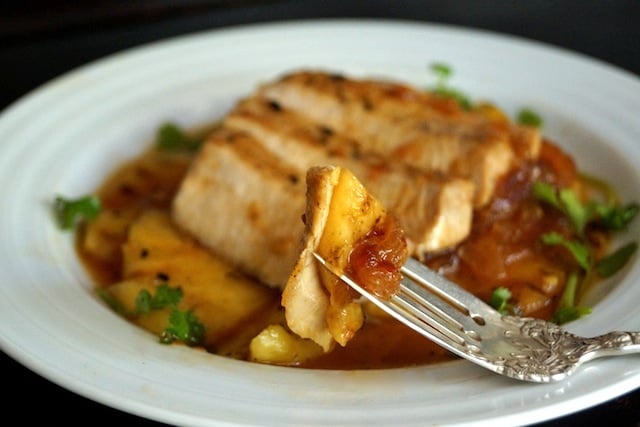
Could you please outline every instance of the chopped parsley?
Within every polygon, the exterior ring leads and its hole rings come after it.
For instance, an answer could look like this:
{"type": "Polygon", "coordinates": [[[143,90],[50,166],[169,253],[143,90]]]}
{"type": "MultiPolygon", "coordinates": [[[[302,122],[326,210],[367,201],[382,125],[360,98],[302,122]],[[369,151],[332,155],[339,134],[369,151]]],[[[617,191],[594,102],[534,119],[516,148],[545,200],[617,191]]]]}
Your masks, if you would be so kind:
{"type": "Polygon", "coordinates": [[[569,322],[591,313],[591,308],[587,307],[581,307],[576,305],[577,299],[577,294],[579,286],[579,282],[578,275],[574,272],[569,275],[566,285],[556,310],[551,320],[557,324],[561,324],[569,322]]]}
{"type": "Polygon", "coordinates": [[[159,285],[156,289],[155,295],[152,295],[148,290],[144,289],[139,292],[136,298],[136,312],[142,314],[146,314],[153,310],[166,308],[167,307],[177,306],[182,298],[182,292],[180,288],[174,288],[165,283],[159,285]]]}
{"type": "MultiPolygon", "coordinates": [[[[614,197],[605,202],[594,200],[583,202],[573,190],[566,188],[557,188],[550,184],[542,182],[535,182],[532,191],[534,197],[560,211],[568,218],[576,234],[575,238],[570,239],[556,232],[547,233],[541,236],[542,242],[548,245],[560,245],[564,247],[570,252],[582,271],[582,277],[587,277],[593,270],[602,278],[611,277],[625,265],[637,249],[637,242],[632,242],[627,244],[610,254],[599,260],[594,260],[589,243],[585,236],[585,230],[589,224],[610,231],[624,230],[637,214],[640,206],[636,203],[632,203],[625,206],[617,206],[614,197]]],[[[590,308],[576,306],[576,296],[581,285],[578,272],[572,272],[568,279],[556,312],[553,317],[553,321],[559,324],[574,320],[591,312],[590,308]]]]}
{"type": "Polygon", "coordinates": [[[202,344],[205,330],[204,326],[199,320],[192,310],[183,311],[174,307],[171,312],[169,319],[169,325],[162,333],[160,337],[160,343],[169,344],[175,341],[180,341],[190,346],[196,346],[202,344]]]}
{"type": "Polygon", "coordinates": [[[435,75],[437,79],[436,85],[430,90],[436,95],[456,100],[461,107],[466,110],[470,110],[472,107],[472,103],[469,97],[462,92],[449,86],[448,80],[452,76],[453,72],[452,68],[446,64],[437,62],[430,65],[430,69],[435,75]]]}
{"type": "Polygon", "coordinates": [[[510,314],[513,312],[513,308],[509,302],[512,296],[511,292],[508,288],[504,287],[497,287],[493,292],[489,301],[489,305],[491,306],[499,312],[504,315],[510,314]]]}
{"type": "MultiPolygon", "coordinates": [[[[589,243],[585,235],[586,226],[594,226],[610,231],[624,230],[639,212],[640,208],[637,203],[631,203],[625,206],[618,205],[616,197],[607,197],[607,201],[591,200],[583,202],[573,190],[566,188],[559,188],[544,182],[535,182],[532,188],[532,195],[538,200],[549,205],[558,210],[568,219],[575,233],[575,237],[569,238],[557,232],[544,233],[540,238],[545,245],[561,245],[570,252],[579,269],[570,273],[556,310],[551,320],[558,324],[570,322],[591,313],[591,308],[577,305],[578,296],[583,280],[594,272],[600,277],[605,278],[611,277],[623,267],[637,250],[638,244],[634,242],[627,243],[610,254],[598,260],[594,259],[589,243]]],[[[489,301],[490,305],[502,314],[514,313],[513,306],[509,304],[511,293],[507,288],[500,287],[495,289],[489,301]]]]}
{"type": "Polygon", "coordinates": [[[522,108],[518,113],[516,119],[518,123],[523,125],[535,127],[541,127],[543,123],[541,116],[534,111],[528,108],[522,108]]]}
{"type": "Polygon", "coordinates": [[[591,307],[573,306],[571,307],[565,307],[557,309],[552,318],[551,321],[559,325],[578,319],[591,313],[592,311],[591,307]]]}
{"type": "Polygon", "coordinates": [[[591,256],[589,246],[584,242],[577,240],[570,240],[566,238],[559,233],[555,232],[551,232],[540,236],[544,244],[551,245],[562,245],[571,253],[581,268],[588,271],[591,267],[591,256]]]}
{"type": "Polygon", "coordinates": [[[182,290],[178,287],[172,287],[165,283],[163,283],[156,288],[154,296],[146,289],[141,290],[136,297],[136,310],[135,314],[146,314],[153,310],[158,310],[166,308],[170,308],[169,324],[160,335],[160,343],[169,344],[175,341],[181,341],[188,345],[193,346],[202,344],[204,337],[205,327],[199,320],[192,310],[182,310],[177,307],[182,299],[182,290]]]}
{"type": "Polygon", "coordinates": [[[94,219],[101,212],[101,200],[96,196],[92,195],[88,195],[83,197],[75,199],[71,199],[60,196],[57,196],[54,201],[53,208],[56,219],[60,228],[64,230],[73,230],[81,221],[94,219]]]}
{"type": "Polygon", "coordinates": [[[636,203],[631,203],[622,207],[618,207],[601,203],[593,203],[590,207],[594,214],[598,219],[599,223],[606,229],[615,231],[624,230],[640,210],[640,206],[636,203]]]}
{"type": "Polygon", "coordinates": [[[430,64],[431,71],[437,76],[439,80],[438,85],[444,85],[447,79],[452,76],[453,72],[451,67],[447,64],[438,62],[430,64]]]}
{"type": "Polygon", "coordinates": [[[200,137],[193,137],[184,132],[180,127],[173,123],[164,123],[157,131],[155,143],[157,149],[171,151],[196,151],[201,145],[204,139],[200,137]]]}
{"type": "Polygon", "coordinates": [[[595,265],[595,269],[599,276],[603,278],[607,278],[613,275],[622,268],[636,251],[638,246],[636,242],[630,242],[621,247],[611,254],[598,261],[595,265]]]}

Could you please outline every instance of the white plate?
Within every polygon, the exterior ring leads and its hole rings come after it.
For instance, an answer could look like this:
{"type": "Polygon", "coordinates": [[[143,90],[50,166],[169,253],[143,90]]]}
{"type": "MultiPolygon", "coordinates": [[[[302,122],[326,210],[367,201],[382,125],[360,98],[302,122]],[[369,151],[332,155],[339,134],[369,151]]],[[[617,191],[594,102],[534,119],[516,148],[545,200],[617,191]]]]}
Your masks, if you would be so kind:
{"type": "MultiPolygon", "coordinates": [[[[124,411],[167,423],[185,425],[401,425],[505,423],[524,424],[546,420],[603,402],[640,386],[640,366],[637,357],[596,360],[563,383],[544,385],[514,382],[463,362],[407,369],[353,372],[297,370],[234,361],[180,347],[159,345],[157,339],[115,315],[93,294],[91,282],[74,256],[71,235],[59,232],[51,218],[49,205],[55,195],[78,196],[91,192],[114,166],[144,149],[159,124],[170,119],[188,127],[223,115],[235,100],[253,90],[256,84],[302,66],[320,67],[356,75],[391,77],[425,87],[435,83],[427,65],[435,61],[449,63],[455,71],[451,84],[476,98],[491,99],[511,114],[526,105],[545,116],[545,132],[576,157],[581,166],[617,185],[625,201],[637,200],[640,183],[640,82],[636,77],[602,63],[542,45],[493,34],[434,25],[363,21],[327,21],[263,25],[223,30],[179,38],[120,53],[60,77],[20,100],[0,116],[0,181],[5,189],[0,217],[0,343],[4,351],[39,374],[79,394],[124,411]]],[[[590,316],[569,326],[573,331],[588,336],[614,329],[640,330],[640,264],[636,255],[632,264],[602,288],[607,291],[590,316]]],[[[628,236],[638,237],[640,221],[636,220],[628,236]]]]}

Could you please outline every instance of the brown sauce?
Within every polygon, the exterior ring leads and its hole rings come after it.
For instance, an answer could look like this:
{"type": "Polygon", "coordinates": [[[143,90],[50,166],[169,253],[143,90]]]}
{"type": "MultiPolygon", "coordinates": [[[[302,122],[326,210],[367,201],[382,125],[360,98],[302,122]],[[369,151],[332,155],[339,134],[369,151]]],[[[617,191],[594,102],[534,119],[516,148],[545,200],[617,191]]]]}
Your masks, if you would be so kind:
{"type": "Polygon", "coordinates": [[[327,369],[379,369],[431,364],[445,361],[454,360],[454,356],[443,348],[393,319],[375,316],[368,316],[363,328],[358,331],[345,347],[336,346],[332,351],[302,364],[299,366],[304,368],[327,369]]]}
{"type": "MultiPolygon", "coordinates": [[[[573,260],[561,249],[544,246],[540,243],[540,235],[551,230],[568,233],[568,225],[563,218],[534,200],[528,194],[533,179],[543,179],[563,185],[572,185],[576,179],[575,167],[571,159],[547,141],[539,162],[526,165],[503,179],[493,201],[475,214],[472,234],[465,242],[448,252],[432,256],[425,262],[487,301],[496,286],[509,286],[522,313],[548,319],[553,312],[563,288],[563,280],[567,272],[575,267],[573,260]]],[[[116,220],[108,236],[101,236],[106,244],[98,250],[88,251],[85,246],[87,238],[86,230],[80,230],[78,252],[86,267],[99,286],[107,287],[122,278],[120,246],[124,243],[128,224],[146,209],[159,209],[168,212],[174,195],[191,159],[190,155],[160,152],[152,149],[140,157],[123,166],[104,182],[98,192],[105,210],[116,220]]],[[[434,363],[455,358],[450,353],[394,320],[379,314],[371,315],[372,307],[365,307],[369,315],[363,328],[346,347],[337,347],[331,352],[299,365],[299,367],[330,369],[356,369],[387,368],[434,363]]]]}

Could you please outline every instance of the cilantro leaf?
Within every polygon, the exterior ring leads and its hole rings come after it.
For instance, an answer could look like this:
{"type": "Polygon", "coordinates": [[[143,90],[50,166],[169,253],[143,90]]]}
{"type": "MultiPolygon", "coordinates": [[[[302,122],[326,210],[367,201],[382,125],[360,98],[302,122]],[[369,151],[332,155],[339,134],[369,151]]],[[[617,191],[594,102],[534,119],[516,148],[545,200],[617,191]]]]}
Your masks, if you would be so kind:
{"type": "Polygon", "coordinates": [[[542,117],[532,110],[528,108],[524,108],[519,111],[516,119],[518,123],[528,126],[537,127],[541,127],[543,123],[542,117]]]}
{"type": "Polygon", "coordinates": [[[136,298],[136,312],[144,314],[149,313],[151,310],[177,306],[182,298],[182,292],[180,288],[173,288],[164,282],[156,288],[154,296],[147,289],[142,289],[138,294],[136,298]]]}
{"type": "Polygon", "coordinates": [[[589,211],[582,203],[575,192],[569,189],[564,188],[559,190],[558,195],[561,207],[561,209],[571,221],[576,231],[582,235],[586,226],[590,219],[589,211]]]}
{"type": "Polygon", "coordinates": [[[583,234],[586,226],[592,222],[598,224],[608,230],[618,231],[625,229],[640,211],[640,205],[637,203],[631,203],[625,206],[619,207],[615,205],[612,201],[607,202],[603,202],[592,200],[586,203],[582,203],[577,195],[573,190],[564,188],[559,190],[550,184],[538,181],[533,184],[532,193],[534,197],[556,208],[566,215],[571,222],[574,228],[579,234],[583,234]]]}
{"type": "Polygon", "coordinates": [[[439,79],[439,83],[444,84],[448,78],[452,75],[453,72],[451,67],[447,64],[440,62],[435,62],[430,65],[431,70],[439,79]]]}
{"type": "Polygon", "coordinates": [[[554,207],[559,210],[562,210],[562,208],[557,192],[556,188],[550,184],[542,181],[537,181],[533,183],[532,189],[532,193],[535,198],[548,204],[554,207]]]}
{"type": "MultiPolygon", "coordinates": [[[[569,219],[579,238],[569,239],[556,232],[547,233],[541,236],[543,243],[550,245],[561,245],[568,249],[581,268],[588,274],[593,267],[599,276],[604,278],[609,277],[622,268],[637,249],[637,244],[633,242],[626,245],[595,263],[592,258],[591,249],[585,235],[585,230],[588,224],[595,224],[613,231],[624,229],[637,214],[640,209],[638,204],[634,203],[621,207],[617,206],[617,197],[606,184],[593,178],[589,178],[590,183],[595,183],[605,196],[606,202],[591,200],[584,204],[573,190],[564,188],[558,189],[550,184],[542,182],[534,182],[532,189],[532,193],[535,198],[559,210],[569,219]]],[[[557,309],[553,316],[551,321],[561,324],[578,318],[590,313],[592,309],[585,307],[577,307],[575,303],[578,286],[578,276],[574,273],[569,277],[557,309]]]]}
{"type": "Polygon", "coordinates": [[[458,102],[461,108],[469,111],[472,107],[472,103],[469,97],[462,92],[449,86],[448,83],[448,79],[452,76],[453,72],[452,68],[447,64],[439,62],[435,62],[430,65],[430,69],[437,76],[437,83],[431,90],[435,95],[453,99],[458,102]]]}
{"type": "Polygon", "coordinates": [[[554,314],[552,318],[552,322],[560,325],[571,321],[576,320],[584,316],[591,314],[592,310],[590,307],[566,307],[557,310],[554,314]]]}
{"type": "Polygon", "coordinates": [[[146,314],[151,311],[151,301],[153,297],[149,291],[145,289],[141,289],[138,294],[135,301],[136,313],[146,314]]]}
{"type": "MultiPolygon", "coordinates": [[[[640,210],[640,205],[636,203],[631,203],[625,206],[619,207],[615,204],[615,198],[609,197],[609,202],[602,202],[593,200],[583,204],[571,189],[557,189],[553,186],[544,182],[535,182],[532,188],[532,193],[534,197],[554,207],[564,213],[571,222],[576,232],[582,237],[587,225],[591,223],[597,224],[608,230],[617,231],[625,229],[629,223],[633,220],[640,210]]],[[[582,268],[588,270],[592,267],[592,262],[588,244],[575,240],[569,240],[557,233],[549,233],[542,236],[544,244],[561,244],[569,250],[582,268]]],[[[597,262],[595,267],[600,277],[609,277],[622,268],[637,248],[637,243],[631,243],[597,262]]],[[[589,181],[595,181],[592,177],[589,181]]]]}
{"type": "Polygon", "coordinates": [[[576,240],[569,240],[567,239],[559,233],[555,232],[551,232],[542,235],[542,242],[548,245],[561,245],[570,251],[577,262],[585,270],[589,270],[591,267],[591,254],[588,246],[580,241],[576,240]]]}
{"type": "Polygon", "coordinates": [[[565,214],[578,234],[582,235],[587,224],[591,218],[590,211],[580,200],[576,193],[570,189],[557,189],[552,185],[548,183],[540,181],[535,181],[532,188],[532,193],[535,198],[552,206],[565,214]]]}
{"type": "Polygon", "coordinates": [[[509,289],[505,287],[497,287],[493,292],[491,296],[488,304],[502,314],[508,314],[510,306],[508,302],[512,295],[509,289]]]}
{"type": "Polygon", "coordinates": [[[172,309],[169,316],[169,324],[160,335],[160,342],[167,344],[177,341],[181,341],[190,346],[203,344],[205,327],[199,320],[192,310],[182,310],[177,307],[182,299],[182,290],[178,287],[171,287],[168,283],[163,283],[156,287],[154,296],[146,289],[141,290],[136,297],[136,305],[135,314],[147,314],[153,310],[168,308],[172,309]]]}
{"type": "Polygon", "coordinates": [[[204,326],[195,315],[192,310],[185,311],[173,308],[169,318],[170,325],[162,333],[160,339],[162,343],[171,343],[177,340],[192,346],[201,344],[204,337],[204,326]]]}
{"type": "Polygon", "coordinates": [[[88,195],[83,197],[75,199],[70,199],[60,196],[55,197],[53,208],[56,219],[60,228],[64,230],[72,230],[80,221],[94,219],[100,213],[101,207],[101,200],[96,196],[92,195],[88,195]]]}
{"type": "Polygon", "coordinates": [[[622,268],[636,251],[638,246],[636,242],[631,242],[616,250],[615,252],[603,258],[596,263],[595,268],[596,272],[602,277],[605,278],[610,277],[622,268]]]}
{"type": "Polygon", "coordinates": [[[156,147],[162,150],[173,151],[196,151],[202,143],[202,138],[197,138],[189,136],[178,126],[172,123],[164,123],[158,130],[156,136],[156,147]]]}
{"type": "Polygon", "coordinates": [[[602,203],[594,203],[592,208],[598,217],[598,223],[609,230],[616,230],[616,231],[625,229],[629,223],[633,220],[640,210],[640,205],[637,203],[631,203],[626,206],[618,207],[602,203]]]}
{"type": "Polygon", "coordinates": [[[159,285],[156,289],[156,293],[152,301],[152,308],[159,309],[170,306],[175,306],[179,304],[181,300],[183,295],[181,289],[177,287],[171,287],[166,283],[164,283],[159,285]]]}
{"type": "Polygon", "coordinates": [[[448,87],[437,87],[432,90],[432,92],[440,96],[456,100],[461,107],[466,110],[470,110],[472,108],[472,104],[468,96],[459,90],[448,87]]]}
{"type": "Polygon", "coordinates": [[[556,310],[551,320],[558,325],[572,321],[591,313],[591,308],[587,307],[582,307],[576,306],[577,295],[579,284],[578,275],[574,272],[568,276],[565,288],[559,302],[556,310]]]}

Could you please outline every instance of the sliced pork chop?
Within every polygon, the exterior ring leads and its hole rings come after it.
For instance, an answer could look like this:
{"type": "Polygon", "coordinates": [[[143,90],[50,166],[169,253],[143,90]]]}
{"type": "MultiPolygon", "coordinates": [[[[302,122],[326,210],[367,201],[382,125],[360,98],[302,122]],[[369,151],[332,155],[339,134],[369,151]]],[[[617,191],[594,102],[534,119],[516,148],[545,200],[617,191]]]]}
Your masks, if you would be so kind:
{"type": "Polygon", "coordinates": [[[283,108],[264,98],[252,97],[241,102],[225,119],[224,125],[250,134],[269,149],[300,169],[301,173],[314,166],[323,165],[334,165],[350,170],[367,188],[377,198],[397,217],[405,230],[415,244],[414,253],[419,257],[425,252],[441,250],[459,243],[468,236],[471,228],[473,208],[473,184],[467,179],[424,172],[400,162],[390,162],[378,153],[363,151],[360,142],[332,132],[294,111],[283,108]]]}
{"type": "Polygon", "coordinates": [[[493,193],[497,180],[509,170],[517,159],[516,155],[536,156],[539,149],[539,135],[533,130],[512,129],[513,125],[503,121],[495,121],[482,114],[468,112],[429,93],[391,82],[351,79],[338,75],[314,71],[299,71],[285,76],[277,81],[263,85],[258,93],[281,107],[295,110],[329,129],[361,142],[364,148],[423,169],[471,178],[476,185],[475,206],[481,206],[487,202],[493,193]]]}
{"type": "Polygon", "coordinates": [[[249,136],[239,132],[222,129],[212,134],[201,149],[185,178],[173,202],[172,214],[176,223],[197,238],[200,242],[250,275],[273,287],[282,287],[295,263],[304,227],[300,219],[305,207],[305,176],[297,169],[292,168],[249,136]]]}
{"type": "Polygon", "coordinates": [[[531,129],[520,128],[513,134],[506,120],[488,119],[489,115],[466,113],[426,93],[393,83],[347,79],[329,74],[303,71],[266,85],[236,106],[224,119],[222,129],[215,131],[197,156],[174,201],[173,213],[176,223],[199,239],[204,245],[270,286],[283,287],[295,262],[303,227],[299,220],[305,205],[305,172],[311,166],[332,165],[350,170],[399,220],[413,244],[412,253],[419,256],[453,246],[466,238],[470,230],[473,207],[490,197],[495,182],[516,152],[534,156],[535,144],[529,144],[531,129]],[[434,164],[416,169],[408,159],[418,159],[422,156],[434,164]]]}

